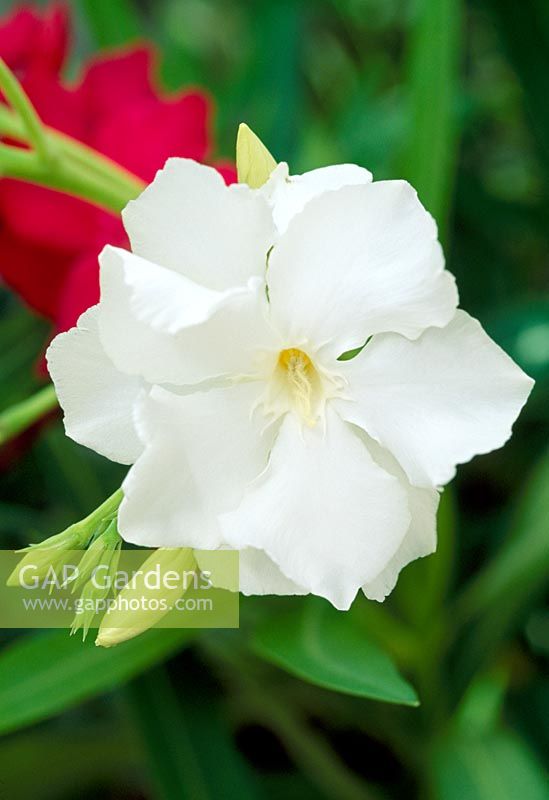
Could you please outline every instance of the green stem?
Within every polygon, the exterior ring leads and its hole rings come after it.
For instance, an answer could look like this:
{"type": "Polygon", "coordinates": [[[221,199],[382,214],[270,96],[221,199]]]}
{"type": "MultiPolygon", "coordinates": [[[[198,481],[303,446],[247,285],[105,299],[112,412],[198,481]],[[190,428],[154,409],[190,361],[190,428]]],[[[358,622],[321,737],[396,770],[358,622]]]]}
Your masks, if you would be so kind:
{"type": "Polygon", "coordinates": [[[101,523],[109,524],[116,516],[123,497],[123,492],[120,487],[102,503],[85,517],[72,524],[60,533],[38,543],[22,549],[20,552],[36,551],[38,549],[49,549],[56,547],[67,548],[66,542],[70,541],[70,549],[81,549],[85,548],[101,523]],[[75,537],[76,543],[70,538],[75,537]]]}
{"type": "MultiPolygon", "coordinates": [[[[0,136],[13,139],[32,146],[31,150],[0,143],[0,176],[19,179],[64,192],[88,201],[115,213],[119,213],[131,199],[135,198],[144,189],[144,182],[87,146],[61,133],[43,125],[31,102],[16,78],[4,62],[0,59],[0,86],[13,111],[0,104],[0,136]]],[[[28,399],[0,414],[0,445],[11,439],[56,406],[55,390],[50,386],[28,399]]]]}
{"type": "Polygon", "coordinates": [[[295,714],[289,707],[277,702],[267,690],[257,691],[250,689],[246,698],[257,719],[273,731],[280,739],[297,765],[329,797],[336,797],[342,800],[377,800],[378,796],[370,787],[366,787],[358,777],[351,773],[322,737],[295,714]]]}
{"type": "Polygon", "coordinates": [[[16,436],[57,406],[57,399],[53,385],[49,385],[32,396],[0,413],[0,446],[16,436]]]}
{"type": "Polygon", "coordinates": [[[4,61],[0,57],[0,86],[13,109],[17,112],[26,131],[28,140],[33,146],[36,152],[45,164],[52,162],[55,152],[45,134],[41,120],[28,97],[19,82],[4,61]]]}
{"type": "MultiPolygon", "coordinates": [[[[79,141],[51,127],[44,125],[42,129],[47,140],[52,142],[57,150],[65,157],[72,159],[87,167],[92,171],[103,176],[125,188],[129,195],[134,196],[143,190],[145,184],[133,174],[112,160],[79,141]]],[[[28,141],[24,124],[18,115],[5,106],[0,105],[0,133],[4,136],[24,143],[28,141]]]]}
{"type": "Polygon", "coordinates": [[[20,179],[63,191],[96,204],[103,208],[117,213],[132,199],[139,195],[145,186],[144,182],[111,160],[84,144],[40,123],[41,134],[49,150],[56,153],[56,159],[44,158],[44,152],[38,149],[29,134],[28,128],[18,114],[0,105],[0,135],[24,143],[34,144],[35,150],[30,152],[21,148],[4,145],[0,146],[0,171],[3,176],[20,179]]]}
{"type": "MultiPolygon", "coordinates": [[[[119,213],[130,200],[137,196],[142,186],[136,181],[132,187],[123,185],[113,177],[93,170],[73,159],[60,159],[53,168],[51,164],[45,163],[37,153],[16,147],[0,145],[0,172],[2,176],[24,180],[39,185],[58,190],[89,201],[108,210],[119,213]]],[[[91,156],[85,156],[92,161],[91,156]]]]}
{"type": "Polygon", "coordinates": [[[135,198],[146,186],[145,182],[110,159],[104,156],[92,148],[60,132],[47,128],[48,135],[60,148],[62,153],[78,162],[81,166],[85,167],[119,186],[121,191],[126,191],[129,200],[135,198]]]}
{"type": "Polygon", "coordinates": [[[115,517],[124,496],[121,488],[119,488],[100,505],[79,523],[84,527],[91,527],[115,517]]]}

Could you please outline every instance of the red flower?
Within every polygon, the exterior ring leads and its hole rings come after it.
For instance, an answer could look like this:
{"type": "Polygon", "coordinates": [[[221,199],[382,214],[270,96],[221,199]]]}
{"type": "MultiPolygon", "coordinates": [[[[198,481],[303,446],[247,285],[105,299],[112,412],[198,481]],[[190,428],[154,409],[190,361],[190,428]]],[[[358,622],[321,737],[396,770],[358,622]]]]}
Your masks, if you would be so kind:
{"type": "MultiPolygon", "coordinates": [[[[211,156],[210,122],[212,109],[208,97],[198,89],[171,96],[163,95],[153,81],[155,53],[151,46],[145,45],[93,59],[84,69],[82,78],[76,86],[65,85],[59,72],[66,57],[68,21],[64,7],[54,4],[42,15],[29,8],[22,8],[0,24],[0,55],[16,73],[45,123],[95,148],[146,181],[150,181],[169,156],[183,156],[206,162],[211,156]]],[[[0,275],[32,308],[50,318],[61,331],[74,325],[79,315],[99,298],[97,255],[105,244],[127,245],[120,219],[85,202],[51,190],[4,178],[0,183],[0,275]]],[[[228,165],[218,167],[228,183],[235,179],[234,169],[228,165]]]]}

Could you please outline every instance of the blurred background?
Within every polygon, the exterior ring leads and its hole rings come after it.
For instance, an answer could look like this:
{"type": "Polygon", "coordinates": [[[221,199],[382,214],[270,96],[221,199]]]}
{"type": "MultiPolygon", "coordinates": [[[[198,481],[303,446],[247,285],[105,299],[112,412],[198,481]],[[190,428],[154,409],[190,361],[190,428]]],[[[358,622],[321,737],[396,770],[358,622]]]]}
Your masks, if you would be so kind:
{"type": "MultiPolygon", "coordinates": [[[[300,598],[242,598],[240,631],[159,632],[106,652],[69,638],[67,632],[0,632],[0,800],[170,799],[306,800],[310,798],[468,800],[544,800],[549,797],[549,455],[547,451],[549,400],[549,5],[543,0],[218,0],[78,0],[66,4],[71,18],[70,49],[63,80],[75,81],[93,54],[149,40],[158,48],[158,80],[166,92],[200,86],[214,102],[212,158],[233,159],[237,124],[245,119],[279,160],[287,160],[293,173],[332,163],[353,161],[370,169],[376,178],[409,178],[438,222],[450,270],[456,275],[463,305],[538,383],[507,447],[461,468],[441,507],[439,552],[405,570],[393,595],[382,607],[360,597],[344,620],[324,604],[300,598]],[[408,707],[399,693],[368,688],[369,669],[383,673],[382,653],[419,694],[420,707],[408,707]]],[[[54,416],[0,450],[0,545],[14,548],[55,533],[94,508],[118,486],[125,471],[66,439],[59,419],[54,416]]],[[[40,362],[52,325],[4,286],[0,295],[0,402],[2,410],[35,392],[46,381],[40,362]]],[[[4,23],[20,4],[1,0],[4,23]]],[[[12,34],[0,38],[0,47],[15,46],[12,34]]]]}

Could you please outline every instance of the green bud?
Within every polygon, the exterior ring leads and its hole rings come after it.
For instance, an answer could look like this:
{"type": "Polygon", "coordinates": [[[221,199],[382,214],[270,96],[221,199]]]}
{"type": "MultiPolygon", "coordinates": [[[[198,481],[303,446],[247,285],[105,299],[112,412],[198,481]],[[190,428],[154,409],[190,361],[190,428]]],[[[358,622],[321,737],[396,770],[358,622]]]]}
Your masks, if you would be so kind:
{"type": "Polygon", "coordinates": [[[264,185],[278,164],[262,142],[245,123],[241,123],[238,130],[236,149],[236,157],[238,182],[248,184],[251,188],[256,189],[264,185]]]}
{"type": "Polygon", "coordinates": [[[78,603],[80,610],[75,616],[71,628],[71,636],[82,628],[84,641],[94,619],[99,611],[102,601],[106,600],[111,592],[120,557],[122,540],[118,533],[116,520],[113,520],[93,541],[87,550],[79,564],[78,576],[73,585],[73,594],[81,588],[81,593],[78,603]]]}
{"type": "Polygon", "coordinates": [[[71,551],[84,549],[90,538],[90,533],[80,522],[71,526],[61,533],[55,535],[37,544],[31,545],[19,552],[27,553],[8,578],[7,585],[13,587],[21,586],[20,577],[21,571],[29,565],[35,566],[34,575],[39,578],[45,578],[52,567],[57,570],[75,557],[71,551]]]}
{"type": "Polygon", "coordinates": [[[118,558],[120,549],[122,544],[122,539],[118,533],[116,520],[112,520],[103,532],[96,536],[86,551],[79,564],[78,576],[73,585],[73,593],[88,582],[93,573],[99,566],[108,567],[110,573],[113,566],[114,561],[118,562],[118,558]]]}
{"type": "Polygon", "coordinates": [[[187,548],[173,549],[161,548],[150,555],[143,564],[141,568],[116,598],[116,605],[108,609],[102,621],[96,641],[97,646],[110,647],[137,636],[153,626],[168,613],[185,592],[185,586],[180,582],[173,588],[167,586],[171,582],[159,580],[159,588],[150,588],[147,583],[147,575],[157,571],[161,577],[170,572],[176,572],[180,575],[196,569],[196,561],[192,549],[187,548]],[[148,607],[149,602],[156,610],[148,607]],[[137,604],[140,609],[131,608],[137,604]]]}
{"type": "Polygon", "coordinates": [[[75,554],[70,551],[84,550],[92,538],[105,530],[105,526],[109,524],[116,516],[123,494],[120,488],[86,517],[70,526],[66,530],[39,543],[28,546],[20,551],[27,554],[17,566],[6,582],[8,586],[16,587],[21,585],[20,576],[22,570],[29,564],[37,568],[33,573],[35,577],[42,578],[46,577],[52,568],[57,569],[73,559],[75,554]]]}

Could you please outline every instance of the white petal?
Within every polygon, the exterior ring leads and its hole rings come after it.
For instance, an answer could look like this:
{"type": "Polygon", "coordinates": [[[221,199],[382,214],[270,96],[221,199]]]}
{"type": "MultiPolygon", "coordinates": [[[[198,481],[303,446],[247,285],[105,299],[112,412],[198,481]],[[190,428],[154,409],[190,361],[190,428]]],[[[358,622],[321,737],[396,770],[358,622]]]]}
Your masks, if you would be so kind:
{"type": "Polygon", "coordinates": [[[264,285],[260,279],[250,279],[248,286],[218,292],[207,289],[174,272],[149,262],[122,249],[107,247],[100,256],[101,274],[100,332],[103,345],[119,369],[142,376],[149,382],[180,385],[193,384],[222,375],[248,372],[255,348],[270,341],[265,315],[267,305],[264,285]]]}
{"type": "Polygon", "coordinates": [[[48,368],[56,389],[60,404],[64,411],[64,422],[67,435],[75,441],[94,450],[112,460],[125,464],[132,464],[141,452],[142,446],[132,421],[132,410],[144,388],[144,383],[138,378],[129,376],[118,371],[103,349],[99,337],[97,321],[99,307],[93,306],[79,318],[77,327],[58,335],[53,341],[47,351],[48,368]]]}
{"type": "MultiPolygon", "coordinates": [[[[392,591],[396,585],[399,574],[404,567],[417,559],[434,553],[436,549],[436,513],[438,506],[439,496],[436,490],[414,488],[409,494],[409,505],[412,521],[404,539],[397,551],[386,567],[374,580],[367,583],[362,587],[365,595],[370,599],[382,602],[392,591]]],[[[422,591],[420,586],[417,591],[422,591]]]]}
{"type": "MultiPolygon", "coordinates": [[[[239,551],[239,591],[248,596],[253,595],[303,595],[309,593],[287,578],[280,569],[267,555],[264,551],[249,547],[239,551]]],[[[225,575],[223,570],[215,569],[218,562],[216,555],[217,551],[196,551],[197,562],[202,570],[210,570],[214,576],[213,585],[219,588],[233,590],[231,575],[225,575]]]]}
{"type": "Polygon", "coordinates": [[[138,429],[145,446],[144,452],[130,471],[123,485],[125,498],[119,512],[120,533],[126,541],[152,547],[193,547],[207,549],[216,548],[223,544],[216,516],[237,506],[248,483],[265,467],[273,436],[260,435],[259,423],[250,419],[250,410],[255,398],[256,386],[240,384],[228,389],[217,389],[179,397],[156,386],[138,411],[138,429]]]}
{"type": "Polygon", "coordinates": [[[130,202],[122,214],[134,254],[183,274],[189,279],[212,289],[221,290],[246,283],[250,276],[264,276],[267,253],[273,241],[274,232],[271,212],[265,199],[245,185],[226,186],[220,174],[214,169],[188,159],[170,158],[154,180],[136,200],[130,202]]]}
{"type": "Polygon", "coordinates": [[[320,195],[308,203],[302,213],[294,218],[270,256],[268,278],[273,324],[291,341],[309,341],[318,347],[328,344],[335,358],[348,350],[362,345],[370,335],[384,331],[397,332],[414,339],[428,326],[443,326],[449,322],[458,304],[454,278],[446,271],[434,221],[421,205],[414,190],[404,181],[387,181],[358,186],[350,186],[320,195]]]}
{"type": "Polygon", "coordinates": [[[401,543],[410,521],[405,494],[398,481],[375,464],[363,443],[344,422],[328,409],[325,431],[320,425],[304,431],[295,415],[287,414],[272,450],[269,466],[257,479],[236,511],[220,516],[226,542],[240,549],[250,546],[265,551],[288,578],[312,593],[326,597],[338,608],[348,608],[360,587],[377,576],[388,563],[401,543]]]}
{"type": "Polygon", "coordinates": [[[361,354],[341,367],[349,382],[349,394],[354,401],[334,400],[343,417],[358,425],[394,454],[413,483],[419,486],[438,486],[447,483],[455,474],[456,465],[467,461],[477,454],[486,453],[503,445],[511,435],[512,426],[527,398],[534,383],[486,334],[478,322],[462,311],[458,311],[450,324],[444,329],[429,329],[414,343],[397,335],[375,336],[361,354]]]}
{"type": "Polygon", "coordinates": [[[278,566],[264,551],[249,547],[240,551],[239,563],[240,567],[240,591],[246,596],[257,595],[305,595],[309,592],[286,577],[278,566]]]}
{"type": "Polygon", "coordinates": [[[283,162],[278,165],[261,191],[269,200],[273,209],[273,217],[279,233],[283,233],[294,216],[299,213],[312,198],[324,192],[336,190],[344,186],[364,184],[372,182],[372,175],[368,170],[353,164],[334,165],[310,171],[301,175],[289,176],[288,165],[283,162]]]}
{"type": "Polygon", "coordinates": [[[241,297],[264,286],[262,279],[257,277],[250,278],[247,284],[222,291],[214,291],[192,281],[180,274],[151,262],[123,249],[107,246],[100,255],[104,293],[108,292],[110,271],[118,264],[123,271],[124,281],[129,290],[131,310],[138,319],[163,333],[174,334],[189,327],[203,323],[236,298],[241,297]]]}
{"type": "Polygon", "coordinates": [[[407,494],[411,521],[407,532],[397,551],[383,571],[374,579],[362,587],[366,596],[370,599],[382,602],[395,587],[400,571],[411,562],[435,552],[437,543],[437,527],[436,518],[440,495],[436,489],[413,487],[394,458],[369,437],[364,436],[368,441],[368,449],[377,463],[400,480],[407,494]]]}

